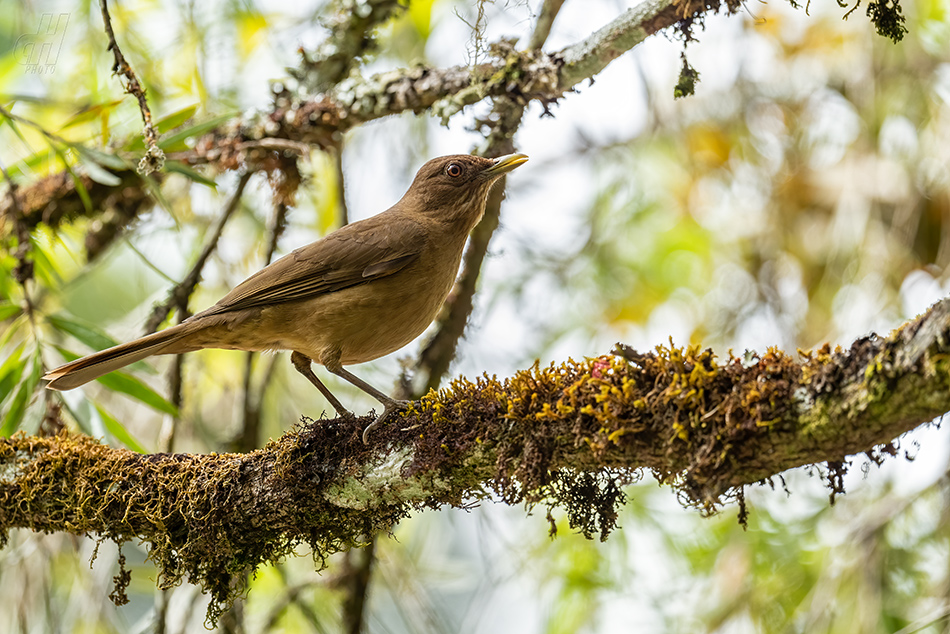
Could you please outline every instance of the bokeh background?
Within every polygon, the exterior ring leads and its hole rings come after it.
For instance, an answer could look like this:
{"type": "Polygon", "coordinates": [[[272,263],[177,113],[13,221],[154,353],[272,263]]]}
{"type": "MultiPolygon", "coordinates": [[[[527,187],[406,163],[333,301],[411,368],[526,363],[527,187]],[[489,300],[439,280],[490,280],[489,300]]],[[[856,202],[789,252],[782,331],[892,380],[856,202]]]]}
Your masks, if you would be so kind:
{"type": "MultiPolygon", "coordinates": [[[[673,100],[684,45],[674,37],[654,36],[552,107],[552,118],[532,103],[515,143],[532,160],[510,177],[499,230],[482,273],[475,311],[450,374],[508,374],[531,365],[606,353],[619,340],[644,350],[665,343],[700,343],[718,352],[843,345],[870,331],[887,332],[948,293],[950,250],[950,7],[948,0],[910,0],[902,5],[910,32],[899,45],[877,35],[863,13],[822,0],[797,8],[775,0],[748,3],[741,15],[710,17],[686,56],[702,77],[694,97],[673,100]]],[[[602,543],[573,534],[561,517],[559,536],[550,540],[544,513],[484,501],[474,509],[419,512],[378,541],[366,619],[370,632],[950,632],[950,444],[946,429],[931,424],[901,438],[901,454],[879,466],[855,456],[845,495],[830,506],[821,466],[793,471],[747,493],[752,515],[744,531],[732,506],[710,519],[684,508],[649,476],[630,488],[618,530],[602,543]]],[[[174,174],[161,187],[164,200],[90,261],[83,240],[101,218],[34,232],[33,320],[20,313],[24,290],[10,277],[15,260],[7,242],[0,254],[0,432],[37,431],[45,406],[31,389],[19,412],[15,395],[36,371],[109,342],[138,336],[152,308],[189,269],[238,183],[236,174],[203,173],[215,186],[174,174]]],[[[175,130],[270,105],[271,86],[324,38],[332,6],[319,0],[277,5],[249,0],[127,0],[110,7],[119,44],[146,86],[154,116],[175,130]]],[[[0,161],[21,185],[83,161],[68,142],[106,151],[141,148],[140,112],[113,76],[97,2],[2,2],[0,14],[0,99],[7,110],[36,125],[1,118],[0,161]],[[26,73],[15,44],[49,13],[69,15],[54,72],[26,73]]],[[[117,569],[115,548],[104,542],[90,567],[95,540],[17,531],[0,555],[0,632],[154,632],[157,606],[166,605],[167,632],[200,631],[207,600],[187,584],[159,597],[144,545],[123,547],[134,573],[130,604],[117,609],[107,598],[117,569]]],[[[473,124],[491,108],[482,102],[448,121],[409,114],[370,123],[346,134],[340,187],[337,158],[314,151],[277,252],[284,254],[350,220],[378,213],[399,198],[419,166],[431,156],[470,151],[484,142],[473,124]]],[[[227,451],[243,421],[247,385],[268,385],[259,403],[264,436],[277,437],[304,414],[318,416],[327,405],[292,369],[286,354],[254,357],[224,350],[188,355],[175,451],[227,451]]],[[[476,4],[449,0],[413,0],[408,10],[380,31],[380,51],[362,65],[363,74],[420,63],[443,66],[472,63],[484,42],[530,34],[540,2],[488,2],[476,4]]],[[[247,632],[340,631],[342,554],[320,574],[303,548],[298,557],[258,571],[242,608],[247,632]]],[[[164,401],[166,358],[133,367],[125,393],[97,383],[64,395],[64,410],[80,430],[144,452],[162,450],[171,410],[164,401]]],[[[273,205],[267,181],[253,177],[191,301],[194,310],[208,306],[263,263],[273,205]]],[[[635,2],[567,0],[545,48],[553,51],[580,40],[635,2]]],[[[388,390],[419,342],[359,370],[361,377],[388,390]]],[[[376,405],[344,384],[327,382],[357,412],[376,405]]]]}

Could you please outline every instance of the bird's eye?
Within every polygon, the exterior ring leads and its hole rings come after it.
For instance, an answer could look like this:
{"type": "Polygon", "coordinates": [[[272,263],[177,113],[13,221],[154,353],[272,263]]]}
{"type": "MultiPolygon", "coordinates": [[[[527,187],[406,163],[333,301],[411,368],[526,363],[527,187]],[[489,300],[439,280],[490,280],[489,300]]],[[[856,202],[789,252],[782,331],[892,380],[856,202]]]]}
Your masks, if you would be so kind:
{"type": "Polygon", "coordinates": [[[446,169],[446,173],[451,177],[455,178],[461,176],[462,172],[462,168],[456,163],[450,163],[446,169]]]}

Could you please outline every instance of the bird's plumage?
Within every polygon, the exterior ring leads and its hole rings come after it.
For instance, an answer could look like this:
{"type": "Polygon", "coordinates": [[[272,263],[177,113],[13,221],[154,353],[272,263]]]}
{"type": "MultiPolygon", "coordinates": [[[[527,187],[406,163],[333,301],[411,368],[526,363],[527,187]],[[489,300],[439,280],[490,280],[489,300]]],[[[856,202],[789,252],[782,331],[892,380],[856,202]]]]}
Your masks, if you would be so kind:
{"type": "Polygon", "coordinates": [[[196,315],[192,319],[222,313],[292,301],[306,300],[322,294],[329,293],[395,273],[418,258],[425,234],[419,224],[408,219],[401,223],[399,236],[388,230],[387,223],[390,219],[391,209],[384,213],[345,226],[322,239],[295,250],[243,281],[212,307],[196,315]]]}
{"type": "MultiPolygon", "coordinates": [[[[466,239],[483,214],[489,189],[498,178],[527,160],[523,154],[493,159],[457,154],[432,160],[422,166],[404,197],[384,213],[341,227],[322,239],[293,251],[246,279],[213,306],[168,329],[87,356],[50,371],[44,376],[50,389],[68,390],[145,357],[211,348],[254,350],[293,349],[296,367],[327,396],[329,392],[309,370],[309,359],[315,360],[384,403],[388,413],[397,402],[342,369],[343,365],[367,361],[399,349],[421,333],[436,316],[455,279],[466,239]]],[[[331,394],[328,398],[342,414],[342,407],[331,394]]]]}

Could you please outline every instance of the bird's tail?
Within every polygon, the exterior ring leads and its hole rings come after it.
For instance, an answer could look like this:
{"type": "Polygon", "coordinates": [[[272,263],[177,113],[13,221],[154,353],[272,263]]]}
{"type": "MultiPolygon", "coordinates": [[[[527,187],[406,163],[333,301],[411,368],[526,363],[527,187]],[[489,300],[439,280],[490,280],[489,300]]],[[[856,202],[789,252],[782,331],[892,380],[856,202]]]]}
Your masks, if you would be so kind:
{"type": "Polygon", "coordinates": [[[73,389],[110,372],[150,356],[172,351],[166,349],[187,333],[182,326],[178,325],[143,337],[81,358],[61,366],[46,373],[42,378],[49,381],[46,387],[53,390],[62,391],[73,389]]]}

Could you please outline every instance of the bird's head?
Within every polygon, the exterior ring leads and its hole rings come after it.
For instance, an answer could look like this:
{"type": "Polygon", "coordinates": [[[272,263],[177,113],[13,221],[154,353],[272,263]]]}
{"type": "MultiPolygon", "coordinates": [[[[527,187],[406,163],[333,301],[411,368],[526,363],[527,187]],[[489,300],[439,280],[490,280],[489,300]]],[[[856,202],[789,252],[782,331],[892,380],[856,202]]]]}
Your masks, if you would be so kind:
{"type": "Polygon", "coordinates": [[[436,158],[429,161],[420,168],[411,186],[401,202],[414,211],[426,214],[435,214],[441,219],[451,222],[461,222],[468,221],[469,229],[476,224],[484,212],[487,196],[493,184],[502,176],[526,162],[529,158],[523,154],[512,154],[493,159],[469,155],[453,155],[436,158]]]}

